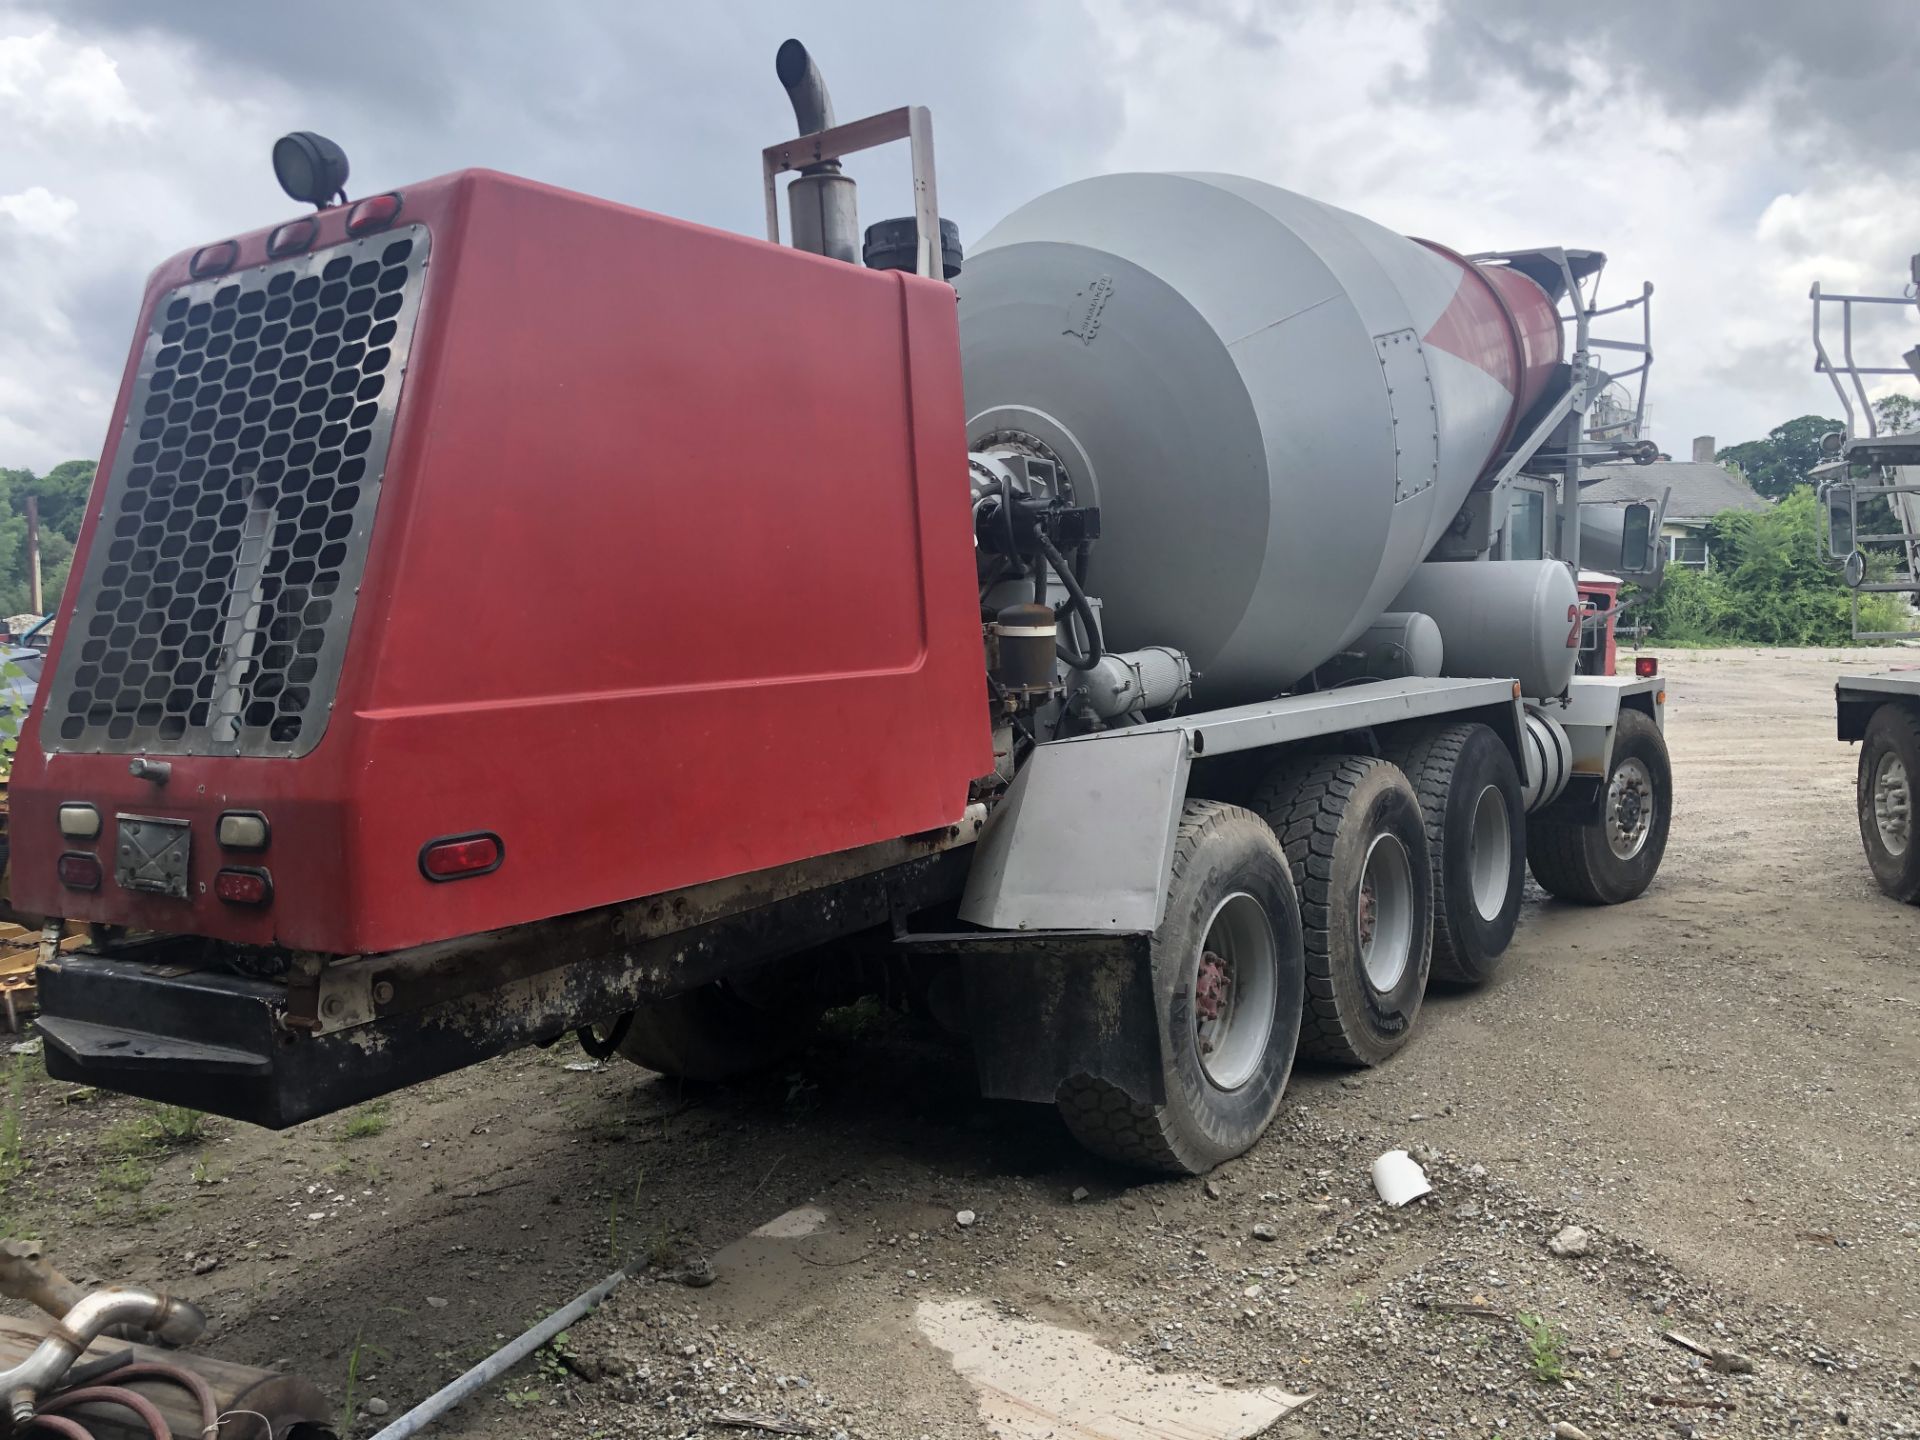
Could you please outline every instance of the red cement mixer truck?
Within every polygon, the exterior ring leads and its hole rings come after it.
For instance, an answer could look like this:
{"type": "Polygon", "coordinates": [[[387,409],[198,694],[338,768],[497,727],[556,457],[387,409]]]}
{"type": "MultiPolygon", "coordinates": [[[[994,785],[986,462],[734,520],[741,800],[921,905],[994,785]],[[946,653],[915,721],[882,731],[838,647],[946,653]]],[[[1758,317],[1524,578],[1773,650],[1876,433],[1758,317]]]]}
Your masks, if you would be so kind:
{"type": "Polygon", "coordinates": [[[48,1068],[57,1076],[282,1127],[565,1033],[664,1073],[718,1079],[791,1054],[825,1005],[889,984],[969,1039],[984,1094],[1055,1105],[1085,1145],[1142,1166],[1197,1173],[1247,1148],[1274,1115],[1296,1055],[1371,1066],[1408,1041],[1430,979],[1485,981],[1513,939],[1526,868],[1555,896],[1600,905],[1638,897],[1660,866],[1672,804],[1659,675],[1575,674],[1597,616],[1575,587],[1580,565],[1657,579],[1649,508],[1580,505],[1589,461],[1652,458],[1642,441],[1593,438],[1585,417],[1600,387],[1647,372],[1647,286],[1601,306],[1602,254],[1558,247],[1466,256],[1261,182],[1218,174],[1114,174],[1071,184],[1018,208],[967,253],[938,211],[929,114],[911,107],[840,125],[806,49],[788,41],[777,61],[803,133],[763,153],[768,239],[748,238],[481,170],[347,201],[345,156],[308,132],[275,147],[282,186],[314,211],[178,255],[150,279],[42,687],[14,769],[15,900],[49,919],[38,980],[48,1068]],[[914,214],[860,231],[846,156],[899,139],[911,147],[914,214]],[[472,636],[533,631],[543,640],[508,657],[472,636]],[[522,584],[528,556],[564,557],[550,586],[522,584]],[[780,244],[779,179],[789,173],[790,243],[780,244]]]}

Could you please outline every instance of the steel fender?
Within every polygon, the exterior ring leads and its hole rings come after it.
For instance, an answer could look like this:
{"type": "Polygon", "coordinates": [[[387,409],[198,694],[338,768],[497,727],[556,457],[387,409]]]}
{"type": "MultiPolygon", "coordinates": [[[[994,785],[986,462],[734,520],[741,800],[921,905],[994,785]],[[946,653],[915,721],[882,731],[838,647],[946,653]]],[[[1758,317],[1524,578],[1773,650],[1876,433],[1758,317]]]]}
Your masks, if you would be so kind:
{"type": "Polygon", "coordinates": [[[1106,735],[1099,744],[1065,743],[1039,746],[1014,780],[978,843],[959,912],[962,921],[997,930],[1080,930],[1104,932],[1152,932],[1159,924],[1174,843],[1193,753],[1189,735],[1178,730],[1106,735]]]}
{"type": "Polygon", "coordinates": [[[1885,673],[1872,675],[1842,675],[1836,685],[1837,736],[1841,741],[1856,742],[1864,738],[1866,727],[1873,713],[1880,705],[1889,701],[1903,701],[1910,705],[1920,705],[1920,673],[1900,674],[1885,673]]]}
{"type": "Polygon", "coordinates": [[[1610,763],[1613,738],[1622,704],[1644,710],[1663,729],[1663,706],[1658,699],[1665,682],[1659,677],[1578,676],[1573,679],[1562,703],[1551,700],[1532,702],[1564,727],[1572,744],[1574,777],[1604,778],[1610,763]]]}

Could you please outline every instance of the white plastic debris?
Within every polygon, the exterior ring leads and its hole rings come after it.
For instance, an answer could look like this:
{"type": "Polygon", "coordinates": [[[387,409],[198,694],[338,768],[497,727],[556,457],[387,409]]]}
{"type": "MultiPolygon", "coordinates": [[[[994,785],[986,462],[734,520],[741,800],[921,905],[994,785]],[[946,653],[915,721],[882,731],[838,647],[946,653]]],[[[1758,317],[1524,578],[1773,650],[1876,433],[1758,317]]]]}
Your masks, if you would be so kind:
{"type": "Polygon", "coordinates": [[[1397,1208],[1433,1191],[1422,1167],[1412,1159],[1405,1150],[1395,1149],[1382,1154],[1372,1164],[1371,1173],[1374,1186],[1381,1199],[1390,1206],[1397,1208]]]}

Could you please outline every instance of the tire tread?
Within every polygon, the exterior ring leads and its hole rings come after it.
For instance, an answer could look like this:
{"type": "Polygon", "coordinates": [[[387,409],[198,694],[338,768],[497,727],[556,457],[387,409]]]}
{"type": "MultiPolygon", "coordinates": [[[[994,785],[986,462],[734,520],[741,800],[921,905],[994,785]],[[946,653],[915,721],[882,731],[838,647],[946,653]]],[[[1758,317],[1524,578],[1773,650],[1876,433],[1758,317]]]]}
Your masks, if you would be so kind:
{"type": "Polygon", "coordinates": [[[1391,763],[1372,756],[1319,755],[1276,770],[1257,788],[1251,807],[1268,819],[1287,857],[1299,896],[1305,940],[1306,992],[1300,1039],[1300,1055],[1348,1064],[1368,1063],[1336,1002],[1327,922],[1331,903],[1331,876],[1336,839],[1355,789],[1374,766],[1391,763]]]}

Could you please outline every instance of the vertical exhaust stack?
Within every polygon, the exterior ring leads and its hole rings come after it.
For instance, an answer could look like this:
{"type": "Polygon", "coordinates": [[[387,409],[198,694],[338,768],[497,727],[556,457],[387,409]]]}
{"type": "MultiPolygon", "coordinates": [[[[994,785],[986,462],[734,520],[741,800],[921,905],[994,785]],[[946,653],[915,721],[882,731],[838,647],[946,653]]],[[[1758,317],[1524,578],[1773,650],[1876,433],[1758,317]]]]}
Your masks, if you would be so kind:
{"type": "MultiPolygon", "coordinates": [[[[837,160],[804,167],[788,189],[793,247],[855,264],[861,263],[856,182],[842,173],[837,160]]],[[[821,72],[806,48],[798,39],[787,39],[776,53],[776,72],[791,100],[801,136],[834,128],[834,109],[821,72]]]]}

